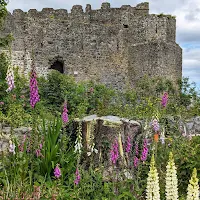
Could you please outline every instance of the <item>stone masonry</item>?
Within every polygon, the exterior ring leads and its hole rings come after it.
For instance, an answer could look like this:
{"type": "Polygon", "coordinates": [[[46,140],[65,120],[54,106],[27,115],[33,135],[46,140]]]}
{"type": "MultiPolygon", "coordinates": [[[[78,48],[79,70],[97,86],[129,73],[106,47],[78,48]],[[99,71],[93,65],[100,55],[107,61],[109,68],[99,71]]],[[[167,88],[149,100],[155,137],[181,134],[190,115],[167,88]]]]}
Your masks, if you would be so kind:
{"type": "Polygon", "coordinates": [[[162,15],[149,14],[149,3],[141,3],[132,8],[130,5],[124,5],[119,8],[111,8],[109,3],[102,3],[101,9],[93,10],[88,3],[84,12],[82,6],[78,5],[73,6],[70,13],[64,9],[44,8],[41,12],[33,8],[26,13],[19,9],[15,10],[7,16],[4,29],[0,35],[1,36],[12,33],[15,39],[12,44],[12,64],[20,67],[20,71],[25,74],[29,74],[32,60],[32,51],[34,55],[35,64],[38,74],[46,76],[51,69],[56,69],[65,74],[73,75],[77,81],[88,80],[93,80],[122,90],[126,86],[134,86],[137,81],[146,74],[151,77],[156,76],[162,76],[174,80],[182,77],[182,51],[180,47],[176,42],[176,22],[175,18],[169,15],[162,15]]]}

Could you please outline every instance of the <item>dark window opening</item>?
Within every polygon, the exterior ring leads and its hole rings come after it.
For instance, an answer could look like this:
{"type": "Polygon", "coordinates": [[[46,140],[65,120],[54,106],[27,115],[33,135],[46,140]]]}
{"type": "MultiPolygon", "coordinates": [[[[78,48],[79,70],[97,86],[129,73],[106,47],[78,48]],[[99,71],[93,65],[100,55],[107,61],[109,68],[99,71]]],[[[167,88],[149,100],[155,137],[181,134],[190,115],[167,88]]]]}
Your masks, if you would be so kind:
{"type": "Polygon", "coordinates": [[[123,23],[124,28],[128,28],[128,25],[124,24],[123,23]]]}
{"type": "Polygon", "coordinates": [[[64,71],[63,62],[57,60],[51,65],[50,69],[53,69],[59,71],[60,73],[64,73],[64,71]]]}

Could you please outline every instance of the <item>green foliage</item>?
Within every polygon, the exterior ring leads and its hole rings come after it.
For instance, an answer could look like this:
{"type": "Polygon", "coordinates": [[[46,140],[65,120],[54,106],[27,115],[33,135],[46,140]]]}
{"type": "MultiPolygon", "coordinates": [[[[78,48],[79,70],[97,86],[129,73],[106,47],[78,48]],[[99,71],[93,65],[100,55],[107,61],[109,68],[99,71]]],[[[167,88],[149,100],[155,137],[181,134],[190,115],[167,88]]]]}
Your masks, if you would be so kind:
{"type": "Polygon", "coordinates": [[[49,123],[46,129],[46,125],[44,120],[43,122],[42,132],[39,133],[44,136],[44,141],[45,141],[43,145],[44,145],[42,152],[43,157],[44,158],[40,159],[40,169],[41,173],[43,176],[47,176],[49,178],[52,171],[55,167],[59,160],[58,155],[58,154],[60,147],[60,142],[58,141],[61,131],[62,123],[60,119],[56,119],[58,120],[53,122],[54,123],[49,123]]]}
{"type": "Polygon", "coordinates": [[[26,113],[22,105],[21,105],[17,103],[12,103],[14,104],[10,104],[8,108],[7,117],[8,117],[10,121],[12,126],[17,127],[24,126],[22,125],[27,124],[31,121],[31,117],[30,114],[26,113]]]}
{"type": "Polygon", "coordinates": [[[6,95],[6,91],[7,87],[6,80],[5,81],[7,69],[9,64],[8,59],[6,55],[7,54],[1,53],[0,56],[0,99],[2,100],[6,95]]]}
{"type": "Polygon", "coordinates": [[[0,23],[1,27],[4,20],[7,15],[8,12],[6,6],[7,6],[7,2],[4,0],[0,0],[0,23]]]}

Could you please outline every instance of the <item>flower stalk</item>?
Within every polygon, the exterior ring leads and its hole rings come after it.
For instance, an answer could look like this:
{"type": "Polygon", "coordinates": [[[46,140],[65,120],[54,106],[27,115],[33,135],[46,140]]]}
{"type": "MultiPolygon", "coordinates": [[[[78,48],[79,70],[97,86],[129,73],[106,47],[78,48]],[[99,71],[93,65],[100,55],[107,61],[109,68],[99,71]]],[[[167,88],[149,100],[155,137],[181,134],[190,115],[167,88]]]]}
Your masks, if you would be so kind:
{"type": "Polygon", "coordinates": [[[166,176],[166,189],[165,187],[166,200],[178,200],[178,182],[176,168],[174,161],[172,152],[170,152],[169,156],[169,160],[167,165],[166,176]]]}
{"type": "Polygon", "coordinates": [[[159,182],[159,178],[157,170],[155,166],[155,163],[154,154],[151,159],[150,170],[148,174],[147,182],[146,195],[146,200],[160,200],[160,191],[159,182]]]}
{"type": "Polygon", "coordinates": [[[185,200],[199,200],[199,187],[198,183],[197,172],[196,168],[194,168],[191,179],[190,179],[187,191],[187,199],[185,200]]]}

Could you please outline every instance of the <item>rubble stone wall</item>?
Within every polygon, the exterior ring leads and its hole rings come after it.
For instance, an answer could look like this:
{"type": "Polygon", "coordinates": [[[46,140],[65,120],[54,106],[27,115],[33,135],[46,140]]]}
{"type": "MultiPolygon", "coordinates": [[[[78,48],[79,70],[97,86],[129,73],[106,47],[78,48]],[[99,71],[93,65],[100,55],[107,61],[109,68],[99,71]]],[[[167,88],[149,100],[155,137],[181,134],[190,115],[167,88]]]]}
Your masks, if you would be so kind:
{"type": "Polygon", "coordinates": [[[88,3],[84,12],[82,6],[78,5],[73,6],[70,13],[64,9],[55,10],[51,8],[45,8],[41,11],[32,9],[27,12],[18,9],[13,11],[13,13],[8,15],[5,24],[4,29],[0,34],[2,36],[12,33],[15,39],[12,44],[12,64],[20,67],[20,71],[25,74],[30,73],[31,61],[31,55],[34,54],[35,65],[39,75],[47,76],[51,66],[56,60],[63,64],[64,73],[73,75],[77,81],[88,80],[93,80],[122,90],[127,85],[134,85],[139,79],[145,75],[153,76],[157,75],[172,78],[181,78],[182,72],[182,50],[176,43],[176,21],[174,17],[167,15],[159,15],[149,14],[149,3],[142,3],[133,7],[129,5],[122,5],[121,8],[111,8],[110,3],[103,3],[100,9],[94,11],[88,3]]]}

